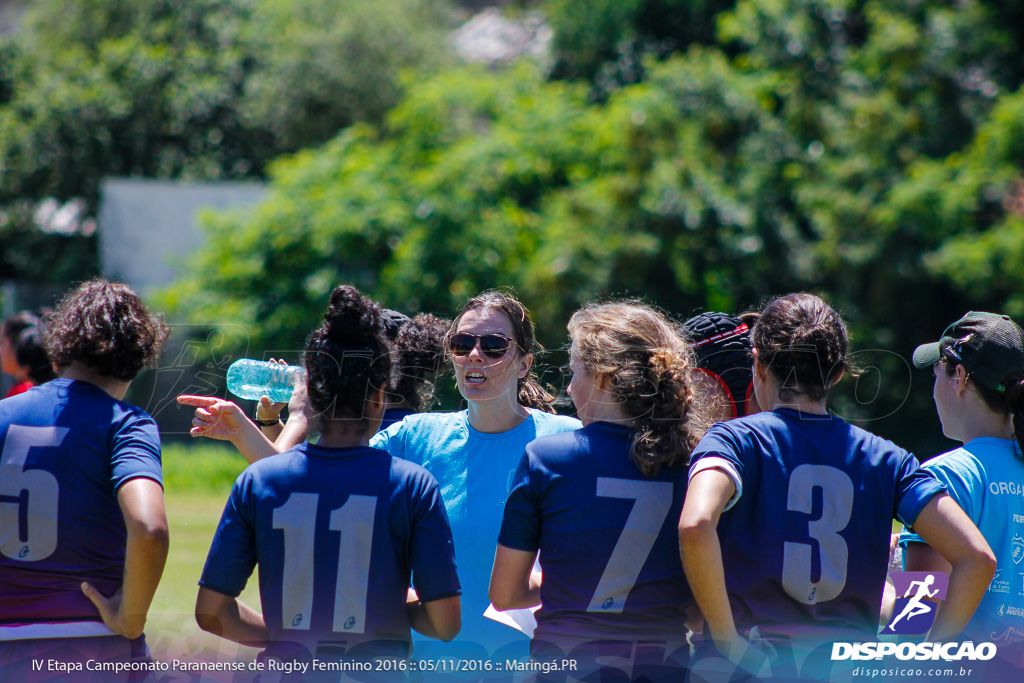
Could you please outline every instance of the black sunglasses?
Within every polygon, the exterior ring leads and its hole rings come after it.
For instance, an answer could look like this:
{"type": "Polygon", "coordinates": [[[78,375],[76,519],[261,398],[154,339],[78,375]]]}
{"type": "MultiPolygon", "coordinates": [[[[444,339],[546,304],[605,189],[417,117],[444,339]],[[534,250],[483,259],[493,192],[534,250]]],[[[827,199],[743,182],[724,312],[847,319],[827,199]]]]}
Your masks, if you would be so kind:
{"type": "Polygon", "coordinates": [[[450,337],[449,345],[451,353],[455,356],[468,356],[479,342],[481,351],[488,358],[496,359],[503,358],[514,341],[499,334],[475,335],[458,332],[450,337]]]}

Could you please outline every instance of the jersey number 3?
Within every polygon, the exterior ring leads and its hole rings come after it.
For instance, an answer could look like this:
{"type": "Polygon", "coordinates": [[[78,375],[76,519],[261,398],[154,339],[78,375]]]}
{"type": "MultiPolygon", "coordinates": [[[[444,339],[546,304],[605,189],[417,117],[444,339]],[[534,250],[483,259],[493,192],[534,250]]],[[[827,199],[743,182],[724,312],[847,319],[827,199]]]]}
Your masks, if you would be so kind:
{"type": "Polygon", "coordinates": [[[839,534],[850,522],[853,507],[854,489],[851,479],[845,472],[830,466],[805,464],[796,467],[790,475],[787,510],[812,514],[813,489],[822,489],[823,507],[821,517],[808,522],[808,533],[817,543],[820,556],[820,576],[817,582],[812,581],[812,561],[813,545],[805,543],[785,542],[784,547],[782,583],[785,591],[794,599],[805,604],[815,604],[836,598],[846,585],[849,551],[846,542],[839,534]]]}
{"type": "Polygon", "coordinates": [[[597,497],[632,499],[634,503],[588,607],[588,612],[621,613],[628,595],[634,586],[672,506],[673,486],[670,482],[641,481],[601,477],[597,479],[597,497]]]}
{"type": "Polygon", "coordinates": [[[24,561],[39,561],[48,557],[56,550],[58,537],[58,481],[52,473],[41,469],[24,469],[30,448],[60,446],[69,428],[10,425],[0,457],[0,553],[9,558],[24,561]]]}

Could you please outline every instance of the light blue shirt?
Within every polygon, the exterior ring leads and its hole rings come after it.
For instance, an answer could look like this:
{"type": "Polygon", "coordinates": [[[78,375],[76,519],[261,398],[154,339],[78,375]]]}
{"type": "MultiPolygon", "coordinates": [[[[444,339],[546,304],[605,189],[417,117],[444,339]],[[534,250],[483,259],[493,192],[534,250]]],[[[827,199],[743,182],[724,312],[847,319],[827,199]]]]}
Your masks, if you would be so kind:
{"type": "Polygon", "coordinates": [[[512,629],[482,616],[489,603],[487,595],[494,555],[505,503],[518,465],[527,444],[539,437],[578,429],[582,425],[577,419],[530,410],[530,416],[514,429],[500,433],[483,433],[469,426],[467,411],[451,413],[423,413],[410,416],[373,436],[370,445],[423,466],[438,479],[454,537],[458,573],[462,588],[462,629],[458,641],[482,644],[490,657],[500,647],[517,642],[520,646],[513,651],[501,650],[511,656],[527,653],[527,638],[512,629]]]}
{"type": "MultiPolygon", "coordinates": [[[[939,455],[923,465],[946,485],[949,494],[978,527],[990,545],[997,559],[997,571],[974,616],[959,639],[995,643],[1003,657],[1010,648],[1024,653],[1024,516],[1024,465],[1015,441],[985,437],[973,440],[958,449],[939,455]]],[[[915,534],[904,532],[899,539],[904,548],[909,542],[924,542],[915,534]]]]}

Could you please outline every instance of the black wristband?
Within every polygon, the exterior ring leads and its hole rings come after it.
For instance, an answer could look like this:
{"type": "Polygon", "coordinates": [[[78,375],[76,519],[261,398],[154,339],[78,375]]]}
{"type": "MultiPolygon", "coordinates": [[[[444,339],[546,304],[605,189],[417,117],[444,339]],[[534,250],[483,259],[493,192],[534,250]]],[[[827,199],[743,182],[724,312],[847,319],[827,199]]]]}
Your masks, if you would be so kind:
{"type": "Polygon", "coordinates": [[[270,420],[262,420],[255,416],[254,416],[253,420],[255,424],[261,428],[269,427],[277,425],[282,422],[280,417],[275,418],[270,420]]]}

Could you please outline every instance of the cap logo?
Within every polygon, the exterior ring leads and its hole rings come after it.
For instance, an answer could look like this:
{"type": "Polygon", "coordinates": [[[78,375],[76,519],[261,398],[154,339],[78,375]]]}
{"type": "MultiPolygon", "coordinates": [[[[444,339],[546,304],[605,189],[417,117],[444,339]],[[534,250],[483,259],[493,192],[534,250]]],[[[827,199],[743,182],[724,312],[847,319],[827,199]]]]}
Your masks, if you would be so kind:
{"type": "Polygon", "coordinates": [[[948,352],[958,361],[962,361],[962,350],[963,346],[969,343],[973,337],[973,333],[961,338],[952,343],[948,348],[948,352]]]}

